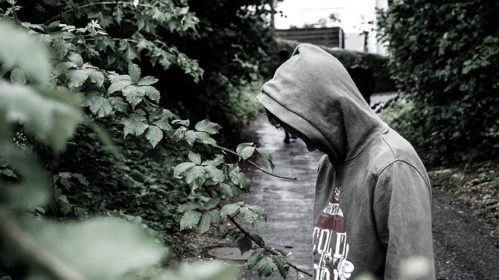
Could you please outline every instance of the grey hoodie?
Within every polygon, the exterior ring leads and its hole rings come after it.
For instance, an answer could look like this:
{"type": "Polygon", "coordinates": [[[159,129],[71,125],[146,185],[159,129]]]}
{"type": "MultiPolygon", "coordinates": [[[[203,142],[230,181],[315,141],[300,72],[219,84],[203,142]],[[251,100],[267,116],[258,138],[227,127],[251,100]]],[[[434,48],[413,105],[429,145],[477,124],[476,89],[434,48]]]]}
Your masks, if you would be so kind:
{"type": "Polygon", "coordinates": [[[278,68],[273,78],[262,86],[262,92],[257,98],[266,108],[278,118],[305,136],[307,143],[317,147],[326,154],[320,160],[316,187],[313,222],[315,226],[313,233],[314,279],[353,279],[360,274],[369,273],[380,279],[401,279],[399,268],[402,261],[412,257],[424,257],[427,261],[429,272],[423,279],[435,279],[431,227],[431,192],[429,179],[422,163],[412,146],[378,117],[364,100],[342,64],[334,57],[318,47],[308,44],[300,44],[293,53],[292,57],[278,68]]]}

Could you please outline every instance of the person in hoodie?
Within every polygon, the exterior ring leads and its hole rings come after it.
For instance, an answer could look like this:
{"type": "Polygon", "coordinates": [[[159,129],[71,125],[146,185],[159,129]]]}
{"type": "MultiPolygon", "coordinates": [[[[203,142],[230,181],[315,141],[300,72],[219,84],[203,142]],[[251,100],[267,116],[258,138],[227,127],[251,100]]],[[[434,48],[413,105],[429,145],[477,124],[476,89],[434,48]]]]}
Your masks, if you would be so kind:
{"type": "Polygon", "coordinates": [[[317,149],[326,154],[320,159],[315,194],[312,239],[313,237],[314,280],[333,279],[353,279],[362,274],[368,273],[380,279],[400,280],[400,264],[413,258],[423,259],[427,269],[424,279],[435,280],[431,225],[431,186],[426,170],[411,144],[392,129],[373,112],[360,93],[343,65],[334,57],[320,48],[309,44],[300,44],[289,59],[277,69],[272,79],[264,84],[257,98],[270,114],[269,118],[305,142],[309,150],[317,149]]]}

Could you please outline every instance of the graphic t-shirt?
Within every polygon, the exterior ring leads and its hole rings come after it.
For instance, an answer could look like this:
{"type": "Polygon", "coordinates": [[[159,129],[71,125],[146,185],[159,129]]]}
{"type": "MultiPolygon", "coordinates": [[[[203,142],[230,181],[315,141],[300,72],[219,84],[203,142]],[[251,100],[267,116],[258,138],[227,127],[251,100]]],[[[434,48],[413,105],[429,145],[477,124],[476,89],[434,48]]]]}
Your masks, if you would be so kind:
{"type": "Polygon", "coordinates": [[[313,231],[314,274],[314,280],[338,280],[349,279],[354,269],[354,264],[348,260],[349,247],[346,230],[346,222],[342,211],[339,205],[339,196],[341,191],[341,187],[337,186],[328,204],[323,210],[319,216],[313,231]]]}

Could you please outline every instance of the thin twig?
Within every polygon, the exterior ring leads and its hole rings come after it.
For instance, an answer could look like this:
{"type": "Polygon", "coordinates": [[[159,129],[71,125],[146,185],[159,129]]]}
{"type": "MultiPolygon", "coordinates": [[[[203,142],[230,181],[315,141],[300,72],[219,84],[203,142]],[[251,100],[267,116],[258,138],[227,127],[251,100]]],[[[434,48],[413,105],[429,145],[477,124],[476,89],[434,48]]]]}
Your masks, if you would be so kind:
{"type": "Polygon", "coordinates": [[[170,146],[173,148],[176,153],[183,161],[187,161],[187,159],[177,147],[174,143],[172,143],[170,136],[165,134],[165,138],[170,146]]]}
{"type": "Polygon", "coordinates": [[[86,278],[77,271],[70,267],[40,245],[26,232],[18,226],[6,209],[0,207],[0,233],[9,239],[23,251],[28,256],[36,263],[42,267],[56,279],[61,280],[85,280],[86,278]]]}
{"type": "MultiPolygon", "coordinates": [[[[273,255],[281,256],[282,254],[274,249],[269,247],[262,244],[257,240],[235,220],[233,216],[227,215],[227,217],[242,233],[260,247],[262,248],[269,253],[273,255]]],[[[287,265],[291,267],[297,271],[302,273],[312,278],[312,274],[299,268],[295,265],[287,261],[286,260],[287,265]]]]}
{"type": "MultiPolygon", "coordinates": [[[[298,180],[298,178],[296,177],[288,177],[275,174],[266,170],[262,168],[252,161],[250,160],[246,160],[249,164],[253,166],[259,170],[269,175],[279,178],[287,180],[298,180]]],[[[215,145],[215,147],[221,149],[221,150],[232,154],[241,158],[241,156],[235,152],[227,148],[221,146],[215,145]]]]}

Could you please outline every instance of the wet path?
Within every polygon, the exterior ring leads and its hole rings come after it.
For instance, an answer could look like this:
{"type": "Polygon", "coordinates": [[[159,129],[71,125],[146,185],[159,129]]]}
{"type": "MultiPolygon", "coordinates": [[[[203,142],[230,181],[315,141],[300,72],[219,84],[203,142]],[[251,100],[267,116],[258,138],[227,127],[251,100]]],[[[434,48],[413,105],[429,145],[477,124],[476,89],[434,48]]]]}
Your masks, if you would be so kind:
{"type": "MultiPolygon", "coordinates": [[[[312,247],[312,237],[313,203],[315,186],[317,163],[322,155],[318,152],[308,152],[304,143],[300,139],[287,144],[283,142],[284,132],[273,127],[267,122],[265,117],[260,117],[250,129],[257,136],[259,144],[271,152],[276,166],[275,173],[281,175],[289,177],[299,177],[298,181],[285,180],[264,174],[256,170],[250,172],[253,184],[252,193],[242,198],[245,202],[265,207],[269,217],[267,223],[258,223],[255,230],[261,234],[268,245],[293,252],[288,261],[307,271],[312,271],[312,259],[310,254],[312,247]]],[[[296,271],[290,271],[290,279],[296,279],[296,271]]],[[[253,275],[248,279],[259,279],[253,275]]],[[[281,279],[275,276],[270,279],[281,279]]]]}
{"type": "MultiPolygon", "coordinates": [[[[321,154],[317,152],[308,152],[303,142],[298,140],[289,144],[283,143],[284,133],[268,124],[265,117],[261,117],[248,129],[258,143],[272,153],[276,167],[276,173],[285,176],[298,177],[300,181],[287,181],[264,174],[258,171],[249,171],[253,181],[252,193],[241,198],[248,203],[262,206],[267,209],[269,218],[267,222],[257,224],[255,230],[261,234],[269,245],[292,252],[289,261],[301,268],[310,271],[312,266],[311,249],[311,241],[314,189],[316,177],[316,170],[321,154]]],[[[494,246],[494,242],[478,231],[480,227],[473,217],[462,210],[450,205],[450,199],[438,191],[434,191],[433,208],[433,226],[437,273],[437,278],[443,280],[462,280],[499,279],[499,249],[494,246]]],[[[248,272],[246,279],[259,279],[253,272],[248,272]]],[[[290,270],[289,279],[298,279],[294,270],[290,270]]],[[[277,274],[270,279],[281,279],[277,274]]]]}

